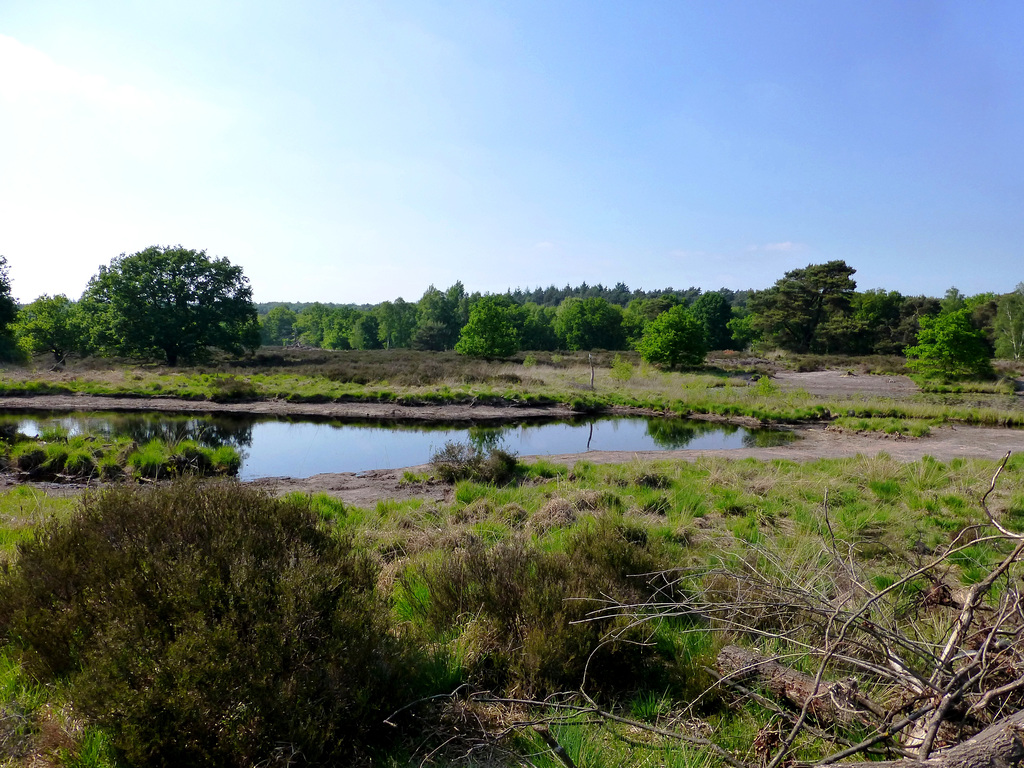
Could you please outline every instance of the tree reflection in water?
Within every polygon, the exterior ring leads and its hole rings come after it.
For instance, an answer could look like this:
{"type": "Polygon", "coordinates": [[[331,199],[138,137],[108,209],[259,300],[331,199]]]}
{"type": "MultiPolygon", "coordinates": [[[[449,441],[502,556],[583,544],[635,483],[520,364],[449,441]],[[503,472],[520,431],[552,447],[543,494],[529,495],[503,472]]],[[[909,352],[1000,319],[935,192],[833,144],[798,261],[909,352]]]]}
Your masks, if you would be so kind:
{"type": "Polygon", "coordinates": [[[653,418],[648,421],[647,432],[657,446],[667,449],[683,449],[700,436],[711,433],[727,435],[733,435],[739,428],[735,426],[726,424],[686,419],[661,419],[653,418]]]}

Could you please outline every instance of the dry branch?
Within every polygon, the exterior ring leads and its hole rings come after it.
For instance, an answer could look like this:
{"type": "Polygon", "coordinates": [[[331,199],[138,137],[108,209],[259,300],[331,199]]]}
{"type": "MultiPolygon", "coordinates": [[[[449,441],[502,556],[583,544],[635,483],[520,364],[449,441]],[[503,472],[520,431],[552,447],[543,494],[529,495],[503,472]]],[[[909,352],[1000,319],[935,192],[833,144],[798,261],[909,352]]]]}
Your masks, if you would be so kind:
{"type": "Polygon", "coordinates": [[[793,706],[801,709],[807,700],[811,701],[808,711],[809,716],[820,724],[832,723],[846,726],[858,721],[864,723],[873,723],[875,717],[885,716],[882,709],[859,693],[855,680],[822,683],[816,687],[815,678],[786,666],[773,659],[749,649],[728,645],[719,652],[717,659],[718,670],[723,676],[740,681],[757,680],[764,689],[793,706]]]}
{"type": "Polygon", "coordinates": [[[1012,768],[1024,765],[1024,709],[997,722],[967,741],[943,751],[935,753],[929,759],[904,759],[895,761],[842,763],[842,768],[1012,768]]]}

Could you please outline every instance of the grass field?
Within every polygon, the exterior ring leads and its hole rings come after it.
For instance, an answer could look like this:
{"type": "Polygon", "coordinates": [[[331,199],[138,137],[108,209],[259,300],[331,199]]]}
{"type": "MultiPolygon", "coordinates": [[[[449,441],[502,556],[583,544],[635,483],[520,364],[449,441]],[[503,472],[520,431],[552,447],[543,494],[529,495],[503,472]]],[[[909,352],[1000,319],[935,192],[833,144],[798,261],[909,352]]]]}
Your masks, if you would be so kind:
{"type": "MultiPolygon", "coordinates": [[[[385,501],[372,508],[349,507],[326,495],[293,499],[312,508],[332,535],[349,539],[373,561],[395,625],[422,649],[434,649],[434,675],[447,691],[462,684],[513,699],[542,699],[556,692],[577,690],[575,696],[556,696],[543,706],[460,696],[417,704],[417,728],[401,731],[390,749],[374,752],[374,765],[520,765],[561,766],[536,732],[514,725],[550,717],[552,735],[580,766],[719,765],[722,759],[713,749],[660,736],[643,724],[705,738],[732,754],[754,761],[757,738],[780,725],[777,714],[717,686],[707,672],[723,644],[738,642],[785,655],[793,666],[813,673],[812,628],[765,631],[774,619],[764,614],[746,629],[716,616],[714,606],[751,577],[834,596],[838,587],[835,556],[852,564],[867,589],[884,591],[971,531],[971,540],[945,560],[940,577],[954,595],[980,581],[1008,551],[1006,540],[989,538],[979,499],[989,486],[996,463],[977,460],[898,462],[884,455],[807,462],[701,459],[697,461],[559,466],[540,461],[517,469],[517,480],[507,486],[460,480],[451,504],[385,501]],[[622,616],[588,624],[587,617],[616,601],[641,606],[653,595],[635,573],[670,572],[676,601],[701,606],[705,619],[658,617],[625,645],[612,643],[587,674],[586,660],[613,632],[626,632],[622,616]],[[617,724],[594,716],[590,705],[641,725],[617,724]]],[[[41,688],[18,666],[16,644],[0,656],[0,722],[8,724],[10,765],[29,765],[44,752],[57,765],[112,766],[118,739],[83,723],[63,686],[41,688]]],[[[66,519],[79,502],[18,487],[0,494],[0,558],[11,563],[15,546],[47,519],[66,519]]],[[[955,614],[926,600],[933,583],[915,576],[899,589],[888,606],[923,637],[939,638],[955,614]]],[[[988,502],[1008,529],[1024,531],[1024,457],[1013,457],[988,502]]],[[[795,758],[814,759],[837,749],[827,740],[806,732],[793,747],[795,758]]],[[[895,690],[862,674],[863,690],[892,705],[895,690]]]]}

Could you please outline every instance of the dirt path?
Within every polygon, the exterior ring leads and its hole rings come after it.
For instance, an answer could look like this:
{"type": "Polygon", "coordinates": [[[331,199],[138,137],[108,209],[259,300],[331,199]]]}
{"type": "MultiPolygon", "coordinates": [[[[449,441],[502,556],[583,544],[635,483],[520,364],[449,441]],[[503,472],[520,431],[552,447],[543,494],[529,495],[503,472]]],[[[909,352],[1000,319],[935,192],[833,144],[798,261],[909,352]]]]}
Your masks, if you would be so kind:
{"type": "Polygon", "coordinates": [[[0,412],[19,412],[47,410],[70,412],[77,411],[154,412],[196,414],[218,414],[283,418],[307,418],[353,420],[413,420],[459,422],[488,422],[533,419],[562,419],[577,415],[566,405],[537,406],[517,405],[405,405],[367,402],[333,403],[294,403],[283,400],[267,400],[251,402],[223,403],[166,398],[112,397],[81,394],[0,397],[0,412]]]}

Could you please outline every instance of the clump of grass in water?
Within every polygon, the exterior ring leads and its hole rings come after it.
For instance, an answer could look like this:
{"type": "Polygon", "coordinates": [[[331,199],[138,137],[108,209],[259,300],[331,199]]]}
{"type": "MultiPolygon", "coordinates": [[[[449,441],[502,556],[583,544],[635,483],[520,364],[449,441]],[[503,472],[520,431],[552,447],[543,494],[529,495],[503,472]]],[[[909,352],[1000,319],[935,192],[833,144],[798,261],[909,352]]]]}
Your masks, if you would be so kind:
{"type": "Polygon", "coordinates": [[[438,477],[445,482],[454,483],[464,480],[474,480],[487,483],[506,484],[512,481],[519,472],[519,464],[515,454],[495,447],[482,451],[471,445],[452,441],[447,441],[441,450],[434,453],[430,459],[430,465],[438,477]]]}

